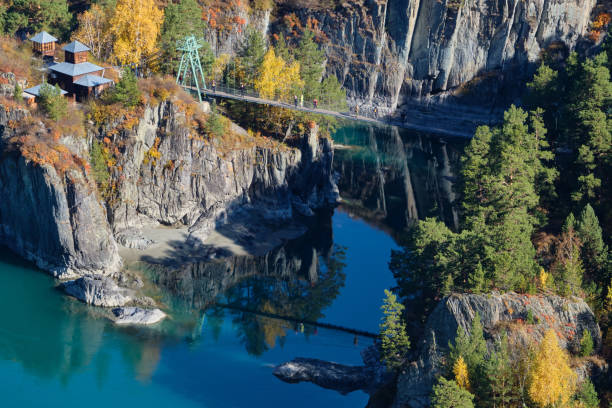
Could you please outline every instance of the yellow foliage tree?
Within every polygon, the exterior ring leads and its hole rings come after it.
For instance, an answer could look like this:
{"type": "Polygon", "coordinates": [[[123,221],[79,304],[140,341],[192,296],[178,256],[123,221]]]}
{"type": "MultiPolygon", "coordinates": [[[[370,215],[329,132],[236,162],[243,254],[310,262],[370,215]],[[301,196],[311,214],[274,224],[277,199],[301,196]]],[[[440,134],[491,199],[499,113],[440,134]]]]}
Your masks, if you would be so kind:
{"type": "Polygon", "coordinates": [[[123,64],[138,64],[142,61],[143,57],[151,56],[157,49],[157,41],[163,21],[163,11],[157,8],[154,0],[118,0],[116,7],[115,13],[110,22],[111,32],[114,38],[113,50],[113,54],[116,60],[123,64]]]}
{"type": "Polygon", "coordinates": [[[577,376],[575,372],[570,368],[567,354],[559,345],[555,332],[550,328],[546,333],[536,352],[530,374],[530,378],[529,395],[534,402],[541,407],[546,407],[550,406],[557,407],[565,406],[574,393],[576,386],[577,376]]]}
{"type": "Polygon", "coordinates": [[[111,18],[111,9],[106,10],[94,3],[91,8],[78,16],[78,30],[73,34],[73,39],[80,41],[89,47],[93,55],[98,59],[104,59],[109,56],[112,43],[112,39],[109,31],[109,22],[111,18]]]}
{"type": "Polygon", "coordinates": [[[271,47],[265,55],[259,71],[258,76],[255,80],[255,87],[262,98],[271,99],[279,98],[282,100],[288,100],[291,96],[292,92],[297,93],[299,89],[304,86],[304,82],[300,77],[300,66],[298,62],[288,65],[281,57],[276,55],[273,47],[271,47]]]}
{"type": "Polygon", "coordinates": [[[467,365],[461,355],[456,361],[453,367],[453,373],[455,376],[455,380],[460,387],[466,390],[470,391],[470,386],[467,365]]]}

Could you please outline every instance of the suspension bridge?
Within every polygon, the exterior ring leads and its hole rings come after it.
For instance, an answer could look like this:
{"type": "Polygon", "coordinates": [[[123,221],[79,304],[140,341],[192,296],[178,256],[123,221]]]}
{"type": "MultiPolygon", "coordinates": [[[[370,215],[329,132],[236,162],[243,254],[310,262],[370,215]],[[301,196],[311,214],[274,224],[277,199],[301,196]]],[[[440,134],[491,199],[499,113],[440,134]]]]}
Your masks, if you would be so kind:
{"type": "Polygon", "coordinates": [[[262,98],[254,88],[246,89],[243,84],[238,88],[235,79],[233,87],[227,83],[221,86],[207,87],[200,60],[199,51],[203,46],[203,41],[190,36],[179,42],[177,49],[182,55],[176,82],[186,90],[196,95],[201,102],[205,98],[219,98],[235,100],[244,102],[277,107],[297,111],[318,114],[379,125],[394,126],[424,132],[456,137],[471,137],[471,135],[440,128],[427,124],[426,126],[411,122],[406,118],[393,118],[385,116],[380,116],[376,108],[371,112],[359,114],[358,108],[353,112],[336,110],[321,101],[304,101],[302,96],[293,103],[274,99],[262,98]]]}

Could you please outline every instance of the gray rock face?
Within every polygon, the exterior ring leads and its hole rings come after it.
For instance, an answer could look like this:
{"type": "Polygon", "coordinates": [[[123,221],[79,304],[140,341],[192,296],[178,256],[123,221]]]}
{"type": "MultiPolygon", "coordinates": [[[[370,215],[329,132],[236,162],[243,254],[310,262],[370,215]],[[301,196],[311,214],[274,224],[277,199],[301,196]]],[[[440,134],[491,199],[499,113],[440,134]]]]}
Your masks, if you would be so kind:
{"type": "Polygon", "coordinates": [[[0,164],[0,241],[15,251],[57,277],[66,278],[84,273],[109,273],[117,271],[121,264],[116,245],[92,182],[82,172],[70,170],[64,175],[58,174],[53,166],[47,165],[37,165],[16,154],[2,152],[3,148],[0,144],[0,152],[3,156],[0,164]]]}
{"type": "Polygon", "coordinates": [[[113,309],[113,313],[116,317],[115,323],[122,325],[149,325],[157,323],[164,319],[167,315],[159,309],[144,309],[137,307],[122,307],[113,309]]]}
{"type": "MultiPolygon", "coordinates": [[[[476,122],[489,123],[494,107],[496,112],[516,96],[516,84],[530,76],[543,51],[553,44],[572,49],[588,30],[590,14],[596,0],[347,0],[335,9],[313,10],[283,3],[275,13],[281,17],[271,23],[279,25],[270,29],[261,26],[266,20],[259,19],[250,26],[264,33],[279,31],[283,16],[294,12],[305,26],[308,19],[316,19],[322,36],[328,38],[326,72],[337,75],[347,90],[351,105],[359,105],[361,113],[371,111],[377,106],[380,113],[409,112],[404,122],[417,126],[442,127],[451,131],[461,129],[466,132],[474,128],[476,122]],[[474,104],[471,108],[465,107],[465,101],[474,104]]],[[[236,32],[232,43],[238,42],[242,35],[236,32]]],[[[231,53],[231,48],[217,51],[231,53]]]]}
{"type": "Polygon", "coordinates": [[[60,286],[66,293],[82,301],[82,302],[96,306],[107,307],[114,307],[123,306],[133,300],[131,291],[120,287],[116,284],[114,280],[108,277],[96,275],[87,275],[74,280],[61,283],[60,286]]]}
{"type": "Polygon", "coordinates": [[[296,208],[302,213],[334,204],[338,198],[338,191],[332,176],[333,151],[330,141],[310,135],[296,148],[251,146],[223,150],[212,143],[191,139],[189,129],[183,125],[184,116],[171,104],[165,103],[153,108],[148,107],[136,131],[123,134],[126,147],[122,162],[123,174],[117,175],[119,196],[118,204],[109,209],[109,217],[116,232],[148,225],[187,225],[194,236],[203,240],[215,226],[229,222],[234,208],[254,208],[271,220],[291,219],[296,208]],[[160,156],[154,163],[146,158],[146,154],[155,144],[160,156]]]}
{"type": "Polygon", "coordinates": [[[601,346],[601,333],[594,316],[588,305],[582,300],[577,298],[571,300],[555,296],[531,296],[508,293],[502,295],[498,294],[486,295],[454,294],[440,302],[428,318],[424,335],[419,343],[414,345],[417,351],[417,360],[405,367],[398,380],[397,393],[395,407],[427,407],[434,380],[442,368],[442,359],[448,352],[448,343],[454,341],[458,325],[469,331],[472,321],[476,313],[480,314],[488,346],[492,347],[495,338],[499,337],[502,324],[513,324],[508,338],[513,342],[526,343],[540,340],[547,330],[554,329],[559,336],[560,345],[574,351],[585,330],[589,330],[592,335],[596,350],[601,346]],[[524,324],[529,310],[533,313],[536,324],[524,324]]]}

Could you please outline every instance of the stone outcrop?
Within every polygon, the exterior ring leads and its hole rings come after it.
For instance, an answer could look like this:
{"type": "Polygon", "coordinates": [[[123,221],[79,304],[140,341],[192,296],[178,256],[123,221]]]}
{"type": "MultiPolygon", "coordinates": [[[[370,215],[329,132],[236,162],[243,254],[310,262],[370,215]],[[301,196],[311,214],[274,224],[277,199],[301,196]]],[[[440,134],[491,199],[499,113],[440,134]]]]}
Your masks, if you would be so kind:
{"type": "Polygon", "coordinates": [[[42,269],[50,272],[57,277],[66,278],[84,273],[111,273],[119,270],[121,263],[116,244],[106,219],[105,212],[98,199],[94,185],[82,171],[71,170],[62,175],[51,165],[32,163],[16,153],[4,151],[0,148],[0,197],[0,242],[26,258],[34,262],[42,269]]]}
{"type": "Polygon", "coordinates": [[[500,337],[502,332],[507,332],[510,342],[521,344],[539,340],[547,330],[552,329],[558,334],[561,346],[574,351],[585,330],[589,330],[593,338],[596,351],[601,345],[601,333],[594,316],[588,305],[581,298],[568,299],[555,296],[533,296],[508,293],[503,295],[494,293],[489,295],[455,294],[441,301],[428,318],[424,334],[419,342],[414,345],[417,359],[404,368],[398,379],[395,407],[428,407],[430,393],[435,379],[442,369],[442,359],[449,352],[448,343],[454,341],[458,326],[469,332],[473,318],[477,312],[481,318],[488,346],[492,347],[495,339],[500,337]],[[527,317],[530,310],[533,315],[535,324],[528,324],[527,317]]]}
{"type": "Polygon", "coordinates": [[[144,116],[134,132],[125,132],[121,137],[126,147],[119,164],[123,172],[114,176],[118,183],[118,200],[109,209],[109,220],[116,233],[129,229],[153,225],[180,225],[189,227],[191,235],[203,241],[217,225],[230,222],[233,210],[249,208],[254,209],[266,219],[277,221],[292,218],[295,214],[312,215],[312,210],[336,204],[338,192],[332,176],[333,152],[331,142],[314,134],[308,135],[294,147],[289,148],[283,145],[259,146],[255,143],[246,143],[242,146],[225,148],[214,141],[202,141],[191,137],[190,129],[183,125],[184,115],[171,103],[163,103],[157,106],[145,108],[144,116]],[[153,150],[160,156],[152,160],[147,155],[153,150]]]}
{"type": "Polygon", "coordinates": [[[159,322],[165,318],[166,314],[157,308],[153,309],[145,309],[137,307],[122,307],[111,310],[116,318],[114,322],[120,325],[151,325],[159,322]]]}
{"type": "Polygon", "coordinates": [[[363,350],[362,357],[365,364],[361,366],[351,366],[310,358],[298,358],[275,367],[273,374],[281,380],[289,383],[310,382],[321,387],[334,390],[344,394],[359,390],[372,394],[393,380],[393,375],[386,370],[384,366],[380,364],[376,347],[371,346],[363,350]]]}
{"type": "Polygon", "coordinates": [[[127,289],[119,287],[115,281],[108,277],[96,275],[87,275],[77,279],[60,283],[60,287],[65,293],[78,299],[85,303],[96,306],[107,307],[116,307],[125,305],[133,300],[132,292],[127,289]]]}

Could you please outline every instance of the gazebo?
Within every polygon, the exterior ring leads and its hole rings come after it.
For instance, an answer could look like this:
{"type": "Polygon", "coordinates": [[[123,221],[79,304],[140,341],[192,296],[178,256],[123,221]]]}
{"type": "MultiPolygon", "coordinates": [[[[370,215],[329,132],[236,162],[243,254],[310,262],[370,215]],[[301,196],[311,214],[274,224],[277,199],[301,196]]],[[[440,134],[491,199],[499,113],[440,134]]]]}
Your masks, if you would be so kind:
{"type": "Polygon", "coordinates": [[[35,52],[45,57],[54,57],[55,53],[55,49],[56,43],[59,40],[45,31],[37,34],[30,39],[33,43],[33,48],[35,52]]]}

